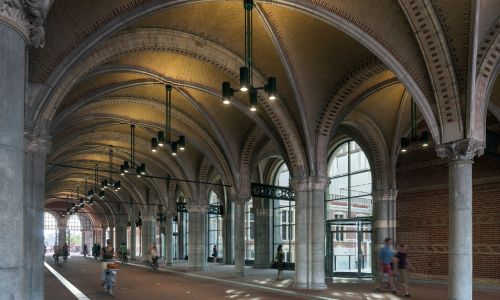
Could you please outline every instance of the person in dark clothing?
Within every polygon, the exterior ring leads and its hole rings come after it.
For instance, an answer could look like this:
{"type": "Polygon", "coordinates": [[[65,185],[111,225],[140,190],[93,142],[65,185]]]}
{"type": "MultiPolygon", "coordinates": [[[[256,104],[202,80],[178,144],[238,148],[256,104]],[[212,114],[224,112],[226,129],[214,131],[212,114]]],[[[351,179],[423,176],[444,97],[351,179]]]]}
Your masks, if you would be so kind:
{"type": "Polygon", "coordinates": [[[399,247],[397,252],[395,255],[395,259],[397,264],[401,282],[405,290],[405,297],[410,297],[409,291],[408,280],[409,282],[408,268],[409,268],[414,272],[416,271],[415,270],[413,266],[410,262],[407,256],[406,248],[405,244],[401,243],[400,242],[399,247]]]}
{"type": "Polygon", "coordinates": [[[218,253],[217,246],[218,245],[214,245],[213,249],[212,258],[213,256],[213,261],[214,263],[217,262],[218,253]]]}
{"type": "Polygon", "coordinates": [[[284,253],[282,249],[282,245],[280,245],[277,247],[277,251],[275,259],[277,270],[278,268],[278,272],[276,280],[279,280],[281,274],[284,269],[284,253]]]}

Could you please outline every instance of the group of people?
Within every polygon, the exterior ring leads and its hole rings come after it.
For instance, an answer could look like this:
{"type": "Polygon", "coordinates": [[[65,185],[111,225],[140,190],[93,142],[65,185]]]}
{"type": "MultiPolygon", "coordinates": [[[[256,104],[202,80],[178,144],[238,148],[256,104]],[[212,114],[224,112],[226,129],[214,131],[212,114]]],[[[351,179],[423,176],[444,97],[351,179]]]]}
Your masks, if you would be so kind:
{"type": "Polygon", "coordinates": [[[70,248],[68,244],[66,243],[61,247],[60,248],[58,244],[54,244],[53,249],[53,256],[57,264],[59,261],[59,257],[62,256],[63,256],[65,262],[66,261],[68,256],[69,256],[69,250],[70,248]]]}
{"type": "Polygon", "coordinates": [[[380,265],[378,280],[378,284],[376,288],[378,291],[382,291],[382,281],[385,273],[387,275],[388,281],[388,286],[392,293],[397,294],[396,289],[395,278],[398,278],[405,291],[405,297],[410,297],[408,284],[409,278],[408,269],[415,271],[407,256],[406,245],[402,243],[398,244],[396,253],[392,248],[392,238],[386,238],[384,247],[381,248],[379,253],[380,265]]]}
{"type": "Polygon", "coordinates": [[[101,247],[99,243],[94,243],[94,245],[92,247],[92,256],[97,260],[100,256],[101,251],[101,247]]]}

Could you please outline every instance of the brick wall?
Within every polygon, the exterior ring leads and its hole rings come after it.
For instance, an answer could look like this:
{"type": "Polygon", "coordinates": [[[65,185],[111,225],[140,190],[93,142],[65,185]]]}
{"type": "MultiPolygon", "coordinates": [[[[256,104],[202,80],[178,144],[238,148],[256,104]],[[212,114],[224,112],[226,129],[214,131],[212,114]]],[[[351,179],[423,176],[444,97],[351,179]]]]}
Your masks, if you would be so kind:
{"type": "MultiPolygon", "coordinates": [[[[405,154],[400,156],[397,168],[397,175],[399,192],[397,202],[397,241],[408,244],[410,252],[409,256],[417,271],[417,277],[428,279],[447,279],[448,265],[448,172],[446,160],[442,160],[437,157],[433,148],[427,149],[411,149],[405,154]]],[[[476,283],[500,285],[500,161],[485,157],[474,159],[473,173],[473,275],[476,283]]]]}

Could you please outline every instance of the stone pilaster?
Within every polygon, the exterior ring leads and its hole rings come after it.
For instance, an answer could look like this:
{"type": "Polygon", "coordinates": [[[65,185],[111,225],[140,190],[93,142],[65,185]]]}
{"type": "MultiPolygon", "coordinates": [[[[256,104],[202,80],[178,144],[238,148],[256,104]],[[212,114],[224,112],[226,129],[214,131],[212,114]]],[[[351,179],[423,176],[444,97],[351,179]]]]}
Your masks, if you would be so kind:
{"type": "Polygon", "coordinates": [[[156,236],[156,214],[152,215],[149,214],[142,217],[142,226],[141,230],[142,238],[141,237],[142,245],[142,261],[150,261],[150,249],[151,245],[156,244],[155,238],[156,236]]]}
{"type": "Polygon", "coordinates": [[[190,201],[188,204],[189,224],[188,255],[189,268],[193,271],[207,271],[207,266],[207,220],[208,204],[199,202],[198,203],[190,201]]]}
{"type": "Polygon", "coordinates": [[[325,241],[324,218],[324,210],[325,190],[329,182],[328,177],[309,177],[301,179],[291,179],[290,185],[295,194],[295,201],[296,205],[295,214],[296,231],[295,242],[295,288],[318,289],[325,289],[325,254],[324,245],[325,241]]]}
{"type": "Polygon", "coordinates": [[[43,257],[39,253],[43,252],[44,242],[43,228],[44,222],[45,182],[45,161],[51,145],[51,141],[50,137],[37,133],[31,129],[25,131],[25,151],[24,194],[24,211],[25,227],[24,240],[25,248],[26,296],[27,299],[44,299],[44,282],[43,257]]]}
{"type": "MultiPolygon", "coordinates": [[[[61,224],[61,223],[57,225],[58,229],[58,242],[59,248],[63,248],[62,247],[66,242],[66,233],[67,229],[66,224],[61,224]]],[[[61,220],[61,222],[65,222],[68,220],[64,218],[64,219],[61,220]]]]}
{"type": "Polygon", "coordinates": [[[254,268],[262,268],[264,269],[269,268],[273,258],[272,241],[272,236],[271,232],[272,228],[272,223],[271,219],[272,215],[272,211],[270,205],[271,201],[266,199],[258,198],[253,198],[254,224],[254,231],[255,253],[254,268]]]}
{"type": "Polygon", "coordinates": [[[118,251],[122,243],[124,243],[128,250],[127,239],[127,231],[128,219],[126,215],[118,215],[115,221],[115,225],[116,241],[115,250],[118,254],[118,251]]]}
{"type": "Polygon", "coordinates": [[[485,143],[471,139],[467,139],[459,141],[437,146],[436,151],[439,157],[448,159],[449,177],[449,271],[449,283],[448,298],[455,300],[468,300],[472,299],[472,165],[474,156],[483,154],[485,143]]]}
{"type": "Polygon", "coordinates": [[[168,193],[168,203],[166,215],[166,220],[164,226],[165,232],[164,230],[165,236],[165,258],[167,266],[173,266],[173,246],[174,248],[173,241],[173,218],[176,212],[175,201],[175,193],[168,193]]]}
{"type": "Polygon", "coordinates": [[[250,198],[250,196],[239,196],[234,202],[235,211],[234,214],[234,239],[235,259],[234,257],[235,265],[235,273],[240,276],[245,276],[245,231],[244,227],[245,223],[245,204],[250,198]]]}
{"type": "Polygon", "coordinates": [[[138,219],[138,215],[134,209],[132,209],[131,212],[131,217],[130,224],[131,222],[130,247],[130,259],[134,261],[137,255],[136,251],[137,245],[137,235],[136,233],[137,229],[137,225],[136,223],[138,219]]]}
{"type": "Polygon", "coordinates": [[[224,213],[222,221],[223,227],[223,237],[224,235],[223,243],[224,247],[223,248],[223,260],[225,264],[233,264],[234,260],[233,248],[234,242],[233,227],[234,223],[232,203],[229,200],[227,204],[224,208],[224,213]]]}

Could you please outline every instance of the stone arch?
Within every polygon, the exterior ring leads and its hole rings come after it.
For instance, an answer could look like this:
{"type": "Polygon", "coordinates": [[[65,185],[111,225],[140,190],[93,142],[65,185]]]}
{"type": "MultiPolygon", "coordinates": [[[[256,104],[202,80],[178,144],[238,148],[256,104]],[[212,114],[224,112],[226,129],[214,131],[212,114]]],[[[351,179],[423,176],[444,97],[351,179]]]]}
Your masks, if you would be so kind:
{"type": "Polygon", "coordinates": [[[261,144],[264,137],[264,133],[260,127],[255,126],[255,127],[251,129],[247,136],[245,140],[245,144],[243,145],[240,160],[240,165],[239,184],[238,188],[241,194],[245,195],[250,194],[250,186],[252,167],[254,162],[253,160],[255,157],[255,151],[260,144],[261,144]]]}
{"type": "MultiPolygon", "coordinates": [[[[109,59],[119,54],[145,50],[170,51],[192,57],[215,65],[232,78],[237,79],[239,75],[235,72],[243,62],[242,59],[216,43],[208,41],[194,35],[167,29],[151,29],[135,30],[116,36],[105,42],[103,46],[80,62],[60,83],[60,89],[55,90],[52,98],[40,111],[38,116],[50,121],[53,117],[59,104],[67,93],[76,83],[83,74],[87,74],[109,59]],[[203,40],[203,48],[196,44],[197,40],[203,40]],[[168,36],[168,40],[160,37],[168,36]]],[[[259,96],[260,104],[274,123],[280,134],[293,167],[304,175],[308,167],[305,158],[303,148],[300,143],[300,136],[292,123],[285,108],[277,103],[272,105],[259,96]]],[[[256,71],[256,84],[263,85],[265,81],[264,76],[256,71]]]]}
{"type": "MultiPolygon", "coordinates": [[[[78,145],[83,142],[93,142],[99,144],[99,140],[103,140],[107,142],[101,144],[101,146],[105,147],[109,144],[108,140],[119,141],[124,142],[124,143],[128,142],[129,136],[126,134],[107,131],[109,132],[100,132],[99,136],[95,137],[93,133],[87,133],[80,136],[79,140],[62,141],[63,147],[59,147],[59,155],[57,155],[58,158],[60,154],[64,153],[65,149],[69,149],[78,148],[78,145]]],[[[142,159],[140,160],[149,160],[148,165],[155,166],[155,163],[160,165],[160,167],[170,170],[177,178],[185,178],[187,175],[185,170],[177,166],[173,168],[171,166],[174,164],[165,164],[157,161],[153,161],[148,155],[144,155],[140,150],[145,148],[150,144],[142,139],[137,139],[136,142],[138,146],[139,151],[136,152],[136,155],[142,159]]],[[[181,181],[181,185],[189,185],[186,183],[181,181]]],[[[70,153],[66,155],[74,155],[75,152],[70,153]]],[[[129,157],[122,156],[123,159],[127,159],[129,157]]],[[[118,156],[115,157],[120,156],[117,152],[118,156]]]]}
{"type": "MultiPolygon", "coordinates": [[[[434,96],[436,101],[441,125],[441,138],[440,142],[445,143],[462,139],[463,137],[463,122],[460,110],[461,105],[457,80],[449,50],[441,25],[429,0],[419,1],[410,1],[398,0],[399,4],[406,15],[412,28],[421,49],[433,87],[434,96]]],[[[430,128],[432,132],[432,125],[430,124],[430,128]]]]}
{"type": "Polygon", "coordinates": [[[475,86],[475,96],[470,99],[474,102],[468,104],[469,108],[468,115],[468,137],[474,139],[485,142],[486,136],[486,119],[488,108],[492,109],[494,113],[496,112],[495,107],[491,107],[490,94],[496,79],[500,65],[500,18],[496,23],[494,27],[490,32],[487,38],[481,43],[477,69],[477,72],[475,86]]]}
{"type": "MultiPolygon", "coordinates": [[[[332,96],[328,102],[318,123],[317,128],[318,137],[317,144],[317,158],[318,172],[320,176],[326,176],[327,159],[328,153],[328,148],[331,138],[335,131],[342,123],[345,117],[362,101],[368,96],[373,93],[388,86],[399,83],[398,79],[392,79],[386,80],[357,94],[353,94],[353,91],[361,84],[370,78],[389,69],[379,62],[372,62],[358,68],[344,79],[335,90],[332,96]]],[[[439,135],[439,131],[433,131],[434,138],[439,135]]]]}
{"type": "Polygon", "coordinates": [[[390,162],[388,149],[382,134],[380,130],[374,122],[367,116],[357,111],[353,111],[343,122],[342,124],[348,134],[353,137],[364,148],[368,158],[372,166],[373,182],[373,190],[385,190],[389,188],[390,184],[390,162]]]}

